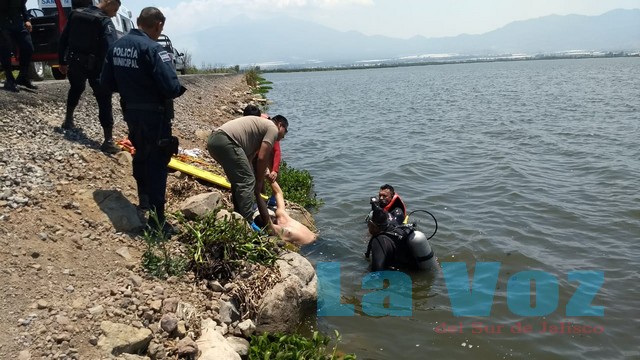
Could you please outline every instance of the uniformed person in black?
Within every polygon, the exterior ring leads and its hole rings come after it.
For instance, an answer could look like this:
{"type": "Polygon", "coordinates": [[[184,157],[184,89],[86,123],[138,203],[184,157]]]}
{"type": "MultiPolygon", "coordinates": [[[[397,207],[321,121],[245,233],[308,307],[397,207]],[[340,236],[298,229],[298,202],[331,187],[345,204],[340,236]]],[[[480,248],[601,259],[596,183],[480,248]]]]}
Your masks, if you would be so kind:
{"type": "Polygon", "coordinates": [[[373,211],[371,216],[368,220],[368,227],[371,237],[365,255],[367,258],[371,257],[371,271],[376,272],[376,271],[393,270],[403,268],[412,269],[416,269],[417,267],[410,254],[409,248],[405,240],[409,231],[413,231],[406,227],[398,226],[395,222],[390,220],[389,213],[376,204],[372,204],[373,211]]]}
{"type": "Polygon", "coordinates": [[[118,153],[120,149],[113,140],[112,92],[100,85],[99,79],[106,52],[117,39],[117,34],[110,18],[116,15],[120,5],[120,0],[101,0],[98,5],[75,9],[72,12],[60,38],[59,49],[59,55],[60,71],[68,76],[70,87],[68,94],[65,121],[60,127],[65,130],[73,129],[74,125],[73,113],[85,88],[88,80],[99,107],[99,118],[104,134],[104,141],[100,150],[109,153],[118,153]]]}
{"type": "Polygon", "coordinates": [[[0,62],[5,73],[6,78],[3,89],[14,92],[19,91],[16,85],[24,86],[30,89],[38,89],[31,82],[28,76],[28,70],[33,52],[33,46],[30,34],[32,27],[26,8],[26,0],[0,0],[0,62]],[[20,72],[18,77],[14,78],[12,71],[11,60],[11,54],[14,47],[14,41],[19,49],[19,62],[20,72]]]}
{"type": "Polygon", "coordinates": [[[171,226],[165,222],[164,209],[167,178],[167,166],[173,153],[177,153],[177,138],[172,136],[171,123],[173,116],[173,99],[183,94],[186,89],[180,84],[173,66],[171,55],[156,41],[163,30],[165,18],[161,11],[154,7],[147,7],[142,10],[137,20],[138,29],[134,29],[117,41],[107,54],[101,77],[103,84],[113,91],[119,92],[125,120],[129,129],[129,138],[136,150],[133,159],[133,175],[137,183],[140,208],[154,210],[158,216],[159,224],[165,232],[171,232],[171,226]]]}

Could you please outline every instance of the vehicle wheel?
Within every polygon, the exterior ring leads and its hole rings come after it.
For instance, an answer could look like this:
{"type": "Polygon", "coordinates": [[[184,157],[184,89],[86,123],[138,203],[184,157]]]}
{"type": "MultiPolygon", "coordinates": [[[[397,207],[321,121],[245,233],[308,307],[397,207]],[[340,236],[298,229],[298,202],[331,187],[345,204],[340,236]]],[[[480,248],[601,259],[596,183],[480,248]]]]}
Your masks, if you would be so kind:
{"type": "Polygon", "coordinates": [[[180,70],[180,74],[183,75],[187,74],[186,73],[186,68],[185,70],[184,68],[180,70]]]}
{"type": "Polygon", "coordinates": [[[52,74],[55,80],[64,80],[66,77],[66,75],[60,72],[59,68],[57,67],[52,67],[52,74]]]}
{"type": "Polygon", "coordinates": [[[32,62],[29,66],[29,68],[28,75],[30,79],[36,81],[40,81],[44,80],[44,63],[40,62],[32,62]]]}

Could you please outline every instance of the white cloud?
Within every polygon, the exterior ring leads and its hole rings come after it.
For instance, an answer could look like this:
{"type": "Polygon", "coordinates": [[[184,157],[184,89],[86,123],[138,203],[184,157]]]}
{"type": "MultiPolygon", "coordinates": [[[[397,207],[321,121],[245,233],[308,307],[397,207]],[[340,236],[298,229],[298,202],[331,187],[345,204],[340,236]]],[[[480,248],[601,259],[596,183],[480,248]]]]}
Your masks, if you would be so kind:
{"type": "Polygon", "coordinates": [[[190,33],[213,26],[225,24],[231,19],[242,14],[250,18],[273,14],[285,14],[307,10],[312,11],[316,9],[329,10],[347,6],[370,6],[374,4],[373,0],[193,0],[189,1],[181,1],[172,7],[159,7],[168,19],[165,28],[165,32],[178,35],[190,33]]]}

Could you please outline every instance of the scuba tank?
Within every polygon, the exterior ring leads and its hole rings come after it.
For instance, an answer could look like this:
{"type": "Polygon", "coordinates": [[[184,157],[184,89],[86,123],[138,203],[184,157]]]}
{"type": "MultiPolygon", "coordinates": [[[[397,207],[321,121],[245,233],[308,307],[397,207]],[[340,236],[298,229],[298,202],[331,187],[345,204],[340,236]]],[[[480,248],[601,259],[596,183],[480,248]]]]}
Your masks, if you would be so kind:
{"type": "Polygon", "coordinates": [[[405,240],[410,252],[415,260],[415,263],[420,270],[430,270],[438,267],[434,253],[425,234],[418,230],[414,230],[407,236],[405,240]]]}

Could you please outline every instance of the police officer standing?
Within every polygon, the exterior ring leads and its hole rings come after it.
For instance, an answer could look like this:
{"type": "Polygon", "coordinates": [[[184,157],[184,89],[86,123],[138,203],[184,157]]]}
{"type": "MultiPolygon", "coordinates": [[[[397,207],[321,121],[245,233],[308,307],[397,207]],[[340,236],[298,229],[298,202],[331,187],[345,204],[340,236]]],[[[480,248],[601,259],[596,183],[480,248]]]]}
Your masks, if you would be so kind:
{"type": "Polygon", "coordinates": [[[60,38],[59,53],[60,72],[67,74],[70,85],[67,100],[66,116],[64,122],[60,127],[64,130],[74,129],[74,122],[73,113],[85,88],[88,79],[99,107],[99,118],[104,134],[104,141],[101,147],[102,151],[113,154],[120,151],[113,139],[112,92],[101,86],[99,80],[103,62],[107,51],[117,38],[116,31],[110,18],[116,15],[120,5],[120,0],[101,0],[97,6],[76,9],[72,12],[60,38]]]}
{"type": "Polygon", "coordinates": [[[13,92],[19,91],[16,85],[24,86],[30,89],[38,89],[31,82],[28,76],[28,70],[32,55],[34,50],[30,34],[32,27],[26,8],[26,0],[0,0],[0,61],[5,73],[6,78],[3,89],[13,92]],[[12,71],[11,60],[11,55],[14,40],[19,50],[19,60],[20,72],[18,77],[14,78],[12,71]]]}
{"type": "Polygon", "coordinates": [[[173,117],[173,99],[183,94],[186,89],[179,82],[174,68],[171,55],[156,41],[162,32],[165,22],[165,18],[161,11],[154,7],[146,7],[141,12],[137,20],[138,29],[133,29],[126,35],[117,41],[107,54],[101,77],[102,83],[113,91],[119,92],[125,120],[129,129],[129,138],[136,150],[133,159],[133,175],[137,183],[140,209],[155,210],[162,230],[166,233],[171,233],[172,227],[165,221],[164,210],[167,179],[167,166],[173,153],[177,153],[178,144],[176,138],[172,136],[171,121],[173,117]]]}

